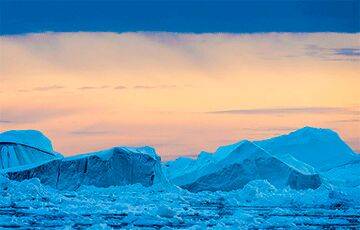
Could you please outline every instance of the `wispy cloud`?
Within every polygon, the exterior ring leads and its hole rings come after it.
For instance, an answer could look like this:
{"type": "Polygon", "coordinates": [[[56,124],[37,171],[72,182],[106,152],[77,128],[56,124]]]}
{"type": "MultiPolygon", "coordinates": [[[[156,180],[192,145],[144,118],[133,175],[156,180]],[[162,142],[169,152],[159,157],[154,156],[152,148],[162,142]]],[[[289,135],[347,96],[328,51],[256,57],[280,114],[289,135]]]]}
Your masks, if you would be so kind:
{"type": "Polygon", "coordinates": [[[256,128],[245,128],[244,130],[250,131],[253,132],[253,131],[256,132],[286,132],[298,129],[295,127],[264,127],[266,128],[262,127],[258,127],[256,128]]]}
{"type": "Polygon", "coordinates": [[[151,86],[143,85],[137,85],[132,88],[137,89],[164,89],[175,88],[178,86],[174,85],[155,85],[151,86]]]}
{"type": "Polygon", "coordinates": [[[357,112],[358,111],[354,111],[349,108],[337,107],[284,107],[282,108],[269,108],[247,109],[238,109],[232,110],[210,111],[206,113],[217,114],[229,114],[252,115],[273,114],[318,114],[337,113],[352,114],[356,114],[357,112]]]}
{"type": "Polygon", "coordinates": [[[30,92],[30,90],[24,89],[20,89],[16,91],[18,92],[25,93],[26,92],[30,92]]]}
{"type": "Polygon", "coordinates": [[[126,86],[125,86],[120,85],[113,88],[116,90],[128,89],[127,88],[126,86]]]}
{"type": "Polygon", "coordinates": [[[85,86],[77,88],[80,90],[90,90],[105,89],[110,87],[108,85],[104,85],[102,86],[85,86]]]}
{"type": "Polygon", "coordinates": [[[360,48],[354,47],[331,48],[327,48],[316,45],[307,45],[309,46],[305,46],[306,54],[307,55],[309,56],[318,58],[325,61],[352,61],[359,60],[360,56],[360,48]]]}
{"type": "Polygon", "coordinates": [[[48,86],[40,86],[29,89],[18,89],[17,92],[23,92],[21,93],[36,91],[50,91],[62,89],[66,88],[64,86],[56,85],[50,85],[48,86]]]}
{"type": "Polygon", "coordinates": [[[332,121],[335,123],[353,123],[360,122],[360,119],[341,119],[343,120],[338,120],[332,121]]]}
{"type": "Polygon", "coordinates": [[[76,131],[69,132],[69,133],[75,135],[97,135],[107,134],[111,134],[115,133],[111,131],[107,131],[91,130],[80,130],[76,131]]]}
{"type": "Polygon", "coordinates": [[[42,86],[33,88],[33,91],[46,91],[55,90],[62,89],[65,87],[63,86],[56,85],[53,85],[49,86],[42,86]]]}
{"type": "Polygon", "coordinates": [[[153,89],[157,88],[154,86],[150,86],[139,85],[132,87],[135,89],[153,89]]]}
{"type": "Polygon", "coordinates": [[[46,106],[36,106],[31,108],[27,108],[21,107],[23,108],[7,107],[3,107],[2,106],[0,115],[2,119],[3,123],[31,123],[38,122],[46,120],[71,114],[77,111],[77,109],[67,108],[56,108],[52,107],[53,108],[49,109],[50,107],[46,106]]]}
{"type": "Polygon", "coordinates": [[[12,123],[12,121],[8,120],[0,120],[0,123],[12,123]]]}
{"type": "Polygon", "coordinates": [[[334,54],[344,56],[356,57],[360,57],[360,48],[342,48],[338,49],[335,49],[333,50],[334,54]]]}

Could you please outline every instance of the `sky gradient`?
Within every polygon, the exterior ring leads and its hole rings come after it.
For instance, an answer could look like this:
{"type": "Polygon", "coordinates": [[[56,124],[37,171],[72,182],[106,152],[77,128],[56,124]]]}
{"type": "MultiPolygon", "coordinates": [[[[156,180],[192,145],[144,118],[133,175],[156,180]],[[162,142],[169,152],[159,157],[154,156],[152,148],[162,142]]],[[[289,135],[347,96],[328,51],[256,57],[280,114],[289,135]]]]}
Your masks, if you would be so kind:
{"type": "Polygon", "coordinates": [[[67,155],[96,150],[117,145],[153,145],[165,160],[180,155],[195,155],[202,150],[213,151],[217,146],[245,139],[258,139],[289,132],[307,125],[335,129],[356,151],[360,149],[359,135],[360,131],[359,112],[360,91],[359,66],[359,33],[258,33],[250,34],[216,33],[195,34],[191,33],[168,33],[150,32],[125,33],[76,32],[72,33],[42,33],[18,35],[4,35],[0,37],[0,126],[2,130],[13,129],[39,129],[53,139],[55,150],[67,155]]]}
{"type": "Polygon", "coordinates": [[[152,1],[16,1],[1,0],[0,5],[0,131],[11,129],[39,129],[52,139],[56,150],[66,155],[102,149],[118,145],[151,145],[156,147],[162,157],[168,159],[180,155],[195,155],[202,150],[213,151],[218,146],[245,139],[261,139],[288,132],[304,126],[314,126],[331,128],[338,132],[353,149],[360,152],[359,91],[360,79],[359,0],[335,1],[309,0],[197,1],[152,1]]]}

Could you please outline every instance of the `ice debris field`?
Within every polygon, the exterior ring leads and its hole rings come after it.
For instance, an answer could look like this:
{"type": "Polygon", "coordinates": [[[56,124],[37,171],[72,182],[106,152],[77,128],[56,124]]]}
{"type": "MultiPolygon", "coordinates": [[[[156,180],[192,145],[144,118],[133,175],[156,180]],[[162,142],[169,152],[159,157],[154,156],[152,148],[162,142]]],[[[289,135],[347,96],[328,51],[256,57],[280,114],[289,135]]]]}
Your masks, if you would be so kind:
{"type": "Polygon", "coordinates": [[[243,140],[230,145],[219,147],[214,153],[202,152],[195,159],[183,157],[163,163],[152,147],[127,147],[119,146],[96,152],[66,157],[54,151],[50,140],[39,131],[29,130],[6,131],[0,134],[0,228],[108,229],[116,228],[135,229],[139,228],[156,229],[226,229],[297,228],[311,229],[326,228],[360,228],[360,155],[356,154],[333,130],[307,127],[290,133],[265,140],[253,141],[243,140]]]}

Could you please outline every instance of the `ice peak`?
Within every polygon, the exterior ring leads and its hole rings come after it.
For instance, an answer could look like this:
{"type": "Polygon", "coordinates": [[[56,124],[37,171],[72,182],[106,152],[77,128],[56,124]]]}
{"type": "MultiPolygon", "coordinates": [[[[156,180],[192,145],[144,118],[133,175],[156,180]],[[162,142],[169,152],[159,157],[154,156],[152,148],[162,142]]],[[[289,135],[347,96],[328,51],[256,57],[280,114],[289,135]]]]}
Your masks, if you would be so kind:
{"type": "Polygon", "coordinates": [[[305,135],[322,136],[338,136],[338,134],[334,131],[330,129],[320,128],[308,126],[304,126],[306,127],[301,128],[290,133],[288,134],[291,135],[305,135]]]}
{"type": "Polygon", "coordinates": [[[242,141],[241,141],[239,145],[231,152],[229,154],[227,158],[232,160],[233,161],[241,160],[244,159],[248,158],[249,159],[254,157],[263,156],[270,156],[269,153],[262,148],[250,141],[246,140],[242,141]]]}
{"type": "Polygon", "coordinates": [[[237,146],[233,151],[233,152],[237,151],[241,151],[241,152],[250,150],[254,149],[258,149],[259,147],[252,142],[248,140],[244,140],[240,142],[239,141],[237,146]]]}
{"type": "Polygon", "coordinates": [[[129,150],[133,152],[137,152],[148,155],[155,159],[160,161],[161,159],[154,148],[150,146],[131,147],[126,146],[119,146],[116,148],[120,148],[125,150],[129,150]]]}
{"type": "Polygon", "coordinates": [[[293,142],[297,144],[299,143],[310,142],[318,141],[325,142],[332,142],[343,143],[343,142],[338,134],[334,131],[330,129],[312,127],[308,126],[305,126],[305,127],[298,129],[287,134],[282,135],[259,141],[255,141],[255,145],[261,142],[269,142],[269,143],[281,141],[282,142],[286,142],[289,144],[293,142]]]}
{"type": "Polygon", "coordinates": [[[310,165],[320,171],[329,169],[338,165],[344,164],[352,160],[356,157],[354,152],[352,150],[340,137],[337,133],[330,129],[318,128],[306,126],[306,127],[299,129],[287,134],[259,141],[255,141],[255,143],[272,154],[277,156],[286,154],[290,154],[297,159],[310,165]]]}

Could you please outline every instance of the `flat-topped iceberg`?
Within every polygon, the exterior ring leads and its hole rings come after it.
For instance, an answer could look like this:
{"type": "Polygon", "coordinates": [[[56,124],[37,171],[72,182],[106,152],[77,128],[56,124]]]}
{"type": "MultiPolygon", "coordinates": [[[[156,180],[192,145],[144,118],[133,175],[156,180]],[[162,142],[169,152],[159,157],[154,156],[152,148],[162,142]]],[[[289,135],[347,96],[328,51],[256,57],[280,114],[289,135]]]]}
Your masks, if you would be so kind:
{"type": "Polygon", "coordinates": [[[38,178],[44,184],[59,189],[74,190],[83,185],[92,185],[98,187],[120,186],[139,183],[145,186],[150,186],[157,183],[166,182],[166,180],[163,176],[160,163],[160,159],[152,148],[148,147],[115,147],[105,150],[51,161],[36,167],[32,167],[20,170],[7,170],[7,175],[10,179],[19,181],[32,178],[38,178]]]}
{"type": "Polygon", "coordinates": [[[62,155],[54,151],[50,140],[44,135],[40,132],[35,130],[13,130],[0,133],[0,168],[1,170],[14,168],[23,166],[27,166],[39,164],[55,159],[61,159],[62,155]]]}

